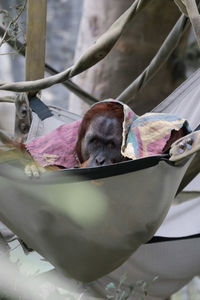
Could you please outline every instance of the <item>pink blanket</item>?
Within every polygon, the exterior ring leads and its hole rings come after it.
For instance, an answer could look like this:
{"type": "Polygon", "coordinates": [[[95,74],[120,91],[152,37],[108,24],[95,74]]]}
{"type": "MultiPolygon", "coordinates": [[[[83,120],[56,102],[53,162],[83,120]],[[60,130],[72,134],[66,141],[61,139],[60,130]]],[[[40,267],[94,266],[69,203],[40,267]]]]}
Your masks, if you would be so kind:
{"type": "Polygon", "coordinates": [[[78,163],[76,159],[75,152],[74,150],[78,133],[79,125],[80,127],[81,120],[68,124],[65,124],[60,126],[48,134],[44,136],[36,138],[27,144],[26,147],[35,160],[43,166],[47,166],[52,165],[62,166],[66,168],[71,168],[75,167],[78,163]]]}

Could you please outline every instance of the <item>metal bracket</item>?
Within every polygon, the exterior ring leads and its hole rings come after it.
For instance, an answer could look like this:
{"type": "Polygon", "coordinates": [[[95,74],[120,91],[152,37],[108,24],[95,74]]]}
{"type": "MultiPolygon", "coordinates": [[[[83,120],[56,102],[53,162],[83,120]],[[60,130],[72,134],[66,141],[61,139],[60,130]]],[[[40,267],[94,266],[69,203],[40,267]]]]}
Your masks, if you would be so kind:
{"type": "Polygon", "coordinates": [[[187,135],[178,140],[174,143],[172,145],[170,151],[170,161],[178,161],[187,157],[191,155],[200,150],[200,130],[198,130],[187,135]]]}
{"type": "Polygon", "coordinates": [[[22,93],[16,96],[15,104],[16,108],[15,127],[15,136],[18,140],[19,139],[25,138],[29,131],[32,119],[32,114],[31,110],[29,106],[29,101],[28,97],[26,93],[22,93]]]}

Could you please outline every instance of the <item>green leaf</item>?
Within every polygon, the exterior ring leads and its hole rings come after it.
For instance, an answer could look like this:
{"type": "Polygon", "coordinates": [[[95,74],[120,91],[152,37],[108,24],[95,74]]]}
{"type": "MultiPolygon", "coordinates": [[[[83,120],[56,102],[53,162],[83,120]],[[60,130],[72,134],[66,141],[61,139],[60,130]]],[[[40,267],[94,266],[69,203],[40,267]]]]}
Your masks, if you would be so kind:
{"type": "Polygon", "coordinates": [[[112,282],[111,282],[106,286],[106,290],[112,289],[116,289],[116,287],[114,283],[112,282]]]}

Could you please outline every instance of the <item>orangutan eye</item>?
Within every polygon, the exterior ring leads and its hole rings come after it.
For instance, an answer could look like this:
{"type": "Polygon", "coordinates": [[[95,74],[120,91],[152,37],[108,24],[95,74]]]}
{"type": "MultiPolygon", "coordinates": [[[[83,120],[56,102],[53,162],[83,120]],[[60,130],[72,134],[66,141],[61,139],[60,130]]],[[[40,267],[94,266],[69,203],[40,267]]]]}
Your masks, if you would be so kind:
{"type": "Polygon", "coordinates": [[[115,147],[115,143],[111,141],[106,145],[111,149],[113,149],[115,147]]]}
{"type": "Polygon", "coordinates": [[[97,145],[99,142],[100,141],[96,138],[92,138],[90,141],[90,145],[91,144],[97,145]]]}

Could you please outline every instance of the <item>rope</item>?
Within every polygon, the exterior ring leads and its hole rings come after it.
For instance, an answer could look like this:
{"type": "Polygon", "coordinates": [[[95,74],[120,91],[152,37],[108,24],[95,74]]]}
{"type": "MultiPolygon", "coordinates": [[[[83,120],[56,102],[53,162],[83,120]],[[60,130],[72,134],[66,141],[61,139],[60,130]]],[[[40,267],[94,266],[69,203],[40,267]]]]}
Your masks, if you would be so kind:
{"type": "Polygon", "coordinates": [[[189,24],[188,19],[186,16],[182,15],[177,22],[165,40],[161,46],[159,50],[146,69],[117,97],[117,100],[127,103],[134,100],[139,91],[149,82],[165,63],[171,54],[177,46],[182,36],[186,29],[189,24]]]}
{"type": "Polygon", "coordinates": [[[183,13],[188,17],[190,18],[191,23],[193,27],[194,32],[197,42],[200,48],[200,17],[197,4],[199,2],[198,0],[196,4],[196,0],[174,0],[177,6],[178,6],[182,13],[183,13]]]}
{"type": "MultiPolygon", "coordinates": [[[[85,91],[77,85],[70,80],[69,80],[62,82],[62,86],[63,85],[73,93],[90,105],[95,103],[99,101],[100,100],[96,98],[90,94],[85,91]]],[[[25,56],[25,49],[23,44],[18,40],[13,41],[10,37],[8,33],[7,34],[7,38],[8,38],[7,42],[13,49],[17,48],[20,55],[25,56]]],[[[46,63],[45,63],[45,69],[49,74],[54,75],[60,73],[48,64],[46,63]]],[[[0,36],[3,36],[5,32],[5,30],[4,28],[0,26],[0,36]]],[[[4,97],[0,97],[0,102],[11,102],[15,101],[16,100],[8,101],[7,100],[9,99],[5,99],[5,101],[4,101],[4,97]]],[[[0,86],[6,84],[6,82],[1,82],[0,80],[0,86]]],[[[12,97],[12,99],[15,99],[15,97],[12,97]]]]}
{"type": "Polygon", "coordinates": [[[185,5],[189,17],[192,25],[193,27],[194,33],[199,47],[200,49],[200,16],[198,10],[197,3],[196,5],[196,0],[182,0],[185,5]]]}
{"type": "Polygon", "coordinates": [[[64,71],[50,77],[38,80],[33,81],[12,83],[0,84],[0,90],[7,90],[17,92],[25,92],[35,90],[40,90],[65,81],[70,78],[81,73],[94,65],[103,59],[111,50],[120,37],[129,25],[136,14],[137,14],[151,1],[141,0],[136,0],[127,11],[124,12],[102,36],[87,50],[74,66],[71,67],[64,71]]]}
{"type": "Polygon", "coordinates": [[[186,14],[184,15],[188,17],[188,15],[187,10],[185,6],[185,5],[182,0],[174,0],[175,3],[178,7],[181,12],[181,13],[186,14]]]}

